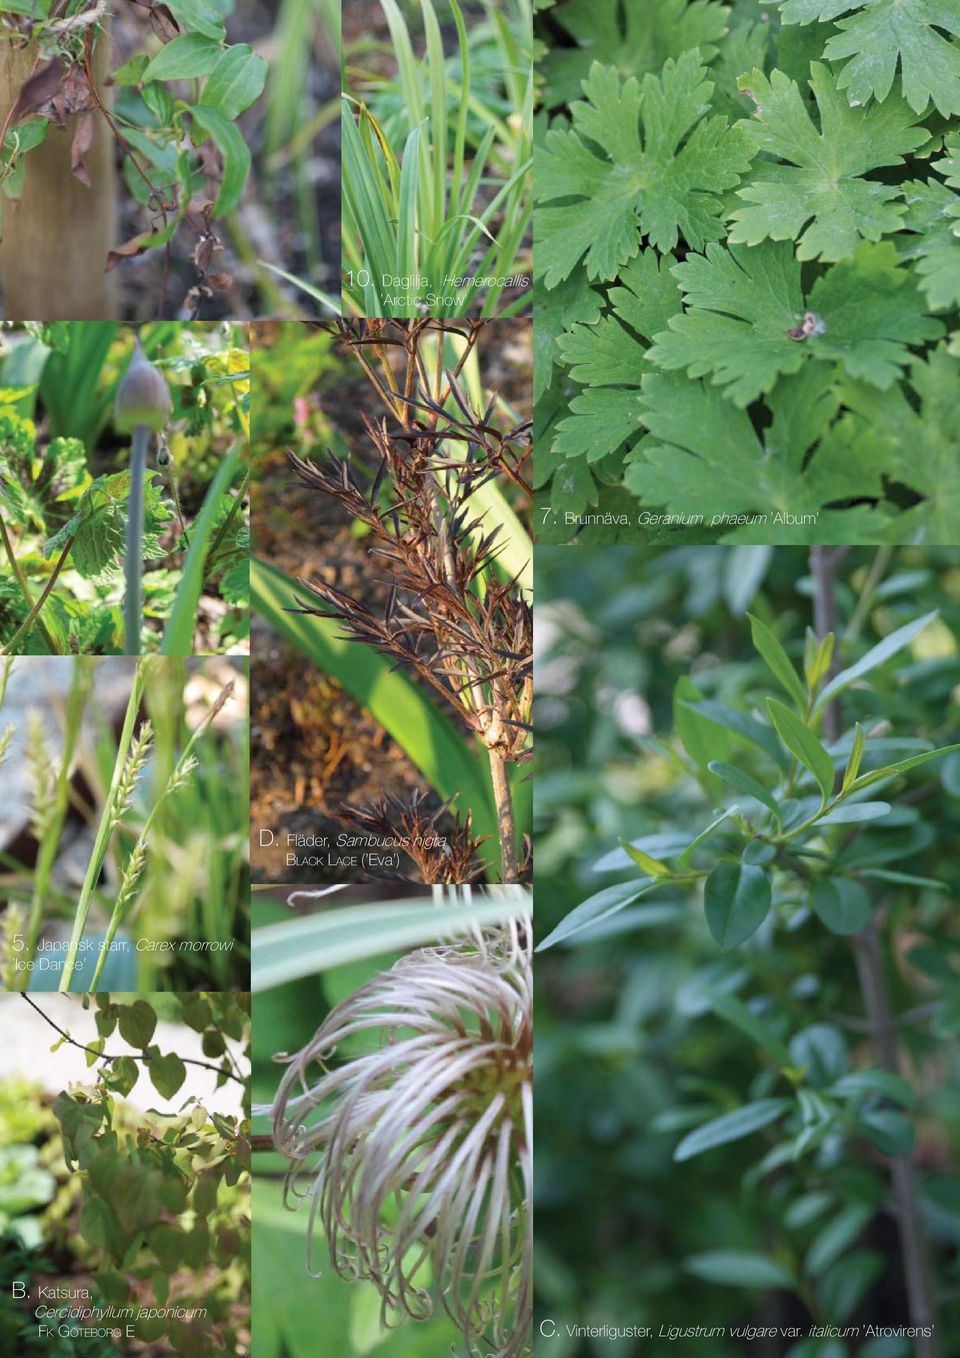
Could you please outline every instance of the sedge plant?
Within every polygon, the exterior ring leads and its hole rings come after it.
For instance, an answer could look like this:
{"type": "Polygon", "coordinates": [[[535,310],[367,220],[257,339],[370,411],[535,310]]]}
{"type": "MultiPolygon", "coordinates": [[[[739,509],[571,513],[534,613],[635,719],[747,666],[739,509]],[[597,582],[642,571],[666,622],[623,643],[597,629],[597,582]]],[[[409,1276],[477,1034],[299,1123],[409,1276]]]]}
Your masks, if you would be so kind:
{"type": "MultiPolygon", "coordinates": [[[[107,781],[97,808],[90,813],[93,838],[81,885],[75,899],[58,989],[68,991],[87,969],[82,958],[95,949],[97,954],[90,983],[83,977],[82,989],[96,989],[101,983],[119,931],[135,914],[144,915],[143,900],[149,895],[148,858],[153,845],[163,839],[164,817],[198,776],[209,776],[209,764],[203,761],[205,733],[230,698],[234,684],[223,685],[186,741],[179,741],[179,716],[174,728],[166,722],[159,741],[152,718],[141,716],[144,697],[169,680],[180,696],[177,706],[182,711],[181,660],[146,656],[136,662],[118,738],[99,742],[95,762],[81,765],[93,784],[104,774],[107,781]],[[118,883],[109,900],[109,916],[103,931],[94,937],[88,931],[93,903],[104,898],[101,880],[106,873],[118,883]]],[[[28,719],[24,749],[30,788],[30,830],[38,846],[35,866],[24,891],[14,891],[4,919],[7,959],[6,988],[25,988],[33,972],[42,936],[56,937],[50,902],[64,897],[64,887],[55,881],[56,866],[68,843],[67,818],[82,803],[77,780],[82,739],[98,677],[98,661],[82,656],[58,662],[73,666],[64,701],[59,739],[54,747],[43,719],[36,712],[28,719]]],[[[191,923],[191,933],[213,941],[232,938],[234,929],[219,916],[217,903],[211,902],[205,919],[191,923]]],[[[6,660],[0,670],[0,704],[4,695],[12,661],[6,660]]],[[[0,758],[5,753],[14,731],[10,726],[0,738],[0,758]]],[[[221,885],[230,873],[230,864],[223,863],[221,885]]],[[[230,837],[222,833],[218,846],[230,837]]],[[[148,919],[140,923],[153,929],[148,919]]]]}
{"type": "Polygon", "coordinates": [[[408,24],[396,0],[381,0],[397,68],[396,80],[356,79],[342,103],[343,167],[344,313],[369,317],[454,316],[508,314],[526,306],[524,242],[531,219],[532,24],[529,0],[519,0],[510,23],[491,4],[488,19],[506,102],[502,108],[474,88],[473,43],[457,0],[448,0],[456,34],[455,75],[446,61],[440,22],[432,0],[420,0],[426,55],[426,82],[408,24]],[[520,286],[520,297],[503,296],[520,286]]]}

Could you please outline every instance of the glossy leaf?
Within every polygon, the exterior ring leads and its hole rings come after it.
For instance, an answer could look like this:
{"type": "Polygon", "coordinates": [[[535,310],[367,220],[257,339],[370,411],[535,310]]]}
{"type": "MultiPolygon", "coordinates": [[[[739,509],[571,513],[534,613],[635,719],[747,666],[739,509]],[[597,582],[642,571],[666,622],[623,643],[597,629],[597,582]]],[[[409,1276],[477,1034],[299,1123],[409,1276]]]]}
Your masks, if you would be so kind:
{"type": "Polygon", "coordinates": [[[208,75],[216,65],[223,48],[218,40],[198,33],[185,33],[166,43],[147,65],[141,77],[141,82],[191,79],[208,75]]]}
{"type": "Polygon", "coordinates": [[[818,697],[816,708],[821,708],[858,679],[869,673],[911,643],[938,615],[938,609],[933,611],[899,628],[871,649],[856,663],[839,672],[826,686],[818,697]]]}
{"type": "Polygon", "coordinates": [[[246,142],[237,127],[216,109],[202,105],[193,106],[192,113],[195,120],[203,130],[212,136],[222,154],[224,163],[223,176],[214,206],[215,215],[221,216],[229,212],[237,205],[243,192],[251,162],[250,152],[246,142]]]}
{"type": "Polygon", "coordinates": [[[833,932],[840,935],[852,935],[860,932],[869,924],[872,913],[872,903],[868,892],[862,885],[849,879],[828,877],[817,883],[812,894],[812,902],[814,910],[823,923],[833,932]]]}
{"type": "Polygon", "coordinates": [[[674,1160],[681,1163],[718,1146],[742,1139],[780,1119],[794,1105],[790,1099],[763,1099],[743,1106],[730,1113],[705,1123],[683,1138],[674,1152],[674,1160]]]}
{"type": "Polygon", "coordinates": [[[802,682],[779,640],[768,626],[752,614],[747,614],[750,621],[753,644],[774,676],[800,709],[806,706],[807,695],[802,682]]]}
{"type": "Polygon", "coordinates": [[[814,776],[825,799],[833,792],[834,772],[832,759],[824,747],[805,723],[783,704],[773,699],[767,699],[767,706],[772,721],[783,743],[814,776]]]}
{"type": "Polygon", "coordinates": [[[200,102],[202,106],[212,108],[225,119],[232,120],[253,104],[263,91],[269,64],[247,44],[236,44],[224,50],[205,83],[200,102]]]}
{"type": "Polygon", "coordinates": [[[713,868],[706,881],[704,899],[706,919],[711,933],[722,950],[727,951],[740,945],[753,935],[768,915],[772,901],[770,876],[763,868],[742,863],[720,862],[713,868]]]}

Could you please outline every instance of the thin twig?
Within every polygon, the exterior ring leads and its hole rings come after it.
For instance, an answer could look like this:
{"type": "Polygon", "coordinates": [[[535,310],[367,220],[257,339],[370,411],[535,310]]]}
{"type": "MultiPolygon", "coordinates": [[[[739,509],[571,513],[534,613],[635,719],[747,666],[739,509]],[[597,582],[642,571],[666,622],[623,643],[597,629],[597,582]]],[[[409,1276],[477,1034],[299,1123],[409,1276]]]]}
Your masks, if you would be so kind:
{"type": "MultiPolygon", "coordinates": [[[[81,1043],[72,1038],[68,1032],[62,1028],[41,1009],[26,993],[20,992],[21,996],[37,1014],[69,1044],[83,1051],[94,1055],[100,1061],[111,1061],[121,1059],[120,1054],[112,1055],[101,1052],[96,1048],[81,1043]]],[[[246,1081],[239,1075],[200,1059],[178,1056],[182,1063],[197,1066],[227,1077],[242,1085],[246,1090],[246,1081]]],[[[138,1055],[131,1052],[124,1054],[130,1059],[147,1063],[158,1058],[145,1054],[138,1055]]]]}

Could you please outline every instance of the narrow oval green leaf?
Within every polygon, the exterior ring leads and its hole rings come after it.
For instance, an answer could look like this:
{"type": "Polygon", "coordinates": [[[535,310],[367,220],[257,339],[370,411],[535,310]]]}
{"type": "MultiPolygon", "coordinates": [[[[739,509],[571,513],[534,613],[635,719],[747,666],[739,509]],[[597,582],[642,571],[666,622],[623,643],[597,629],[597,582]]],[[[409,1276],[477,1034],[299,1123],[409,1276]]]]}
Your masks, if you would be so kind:
{"type": "Polygon", "coordinates": [[[787,1270],[766,1255],[733,1249],[708,1252],[692,1256],[685,1261],[684,1269],[701,1280],[727,1286],[736,1286],[752,1289],[783,1288],[793,1290],[796,1285],[795,1280],[787,1270]]]}
{"type": "Polygon", "coordinates": [[[844,1209],[819,1232],[807,1253],[805,1261],[805,1271],[815,1277],[822,1273],[853,1244],[873,1215],[875,1209],[864,1203],[854,1203],[844,1209]]]}
{"type": "Polygon", "coordinates": [[[774,726],[782,742],[813,775],[818,784],[825,800],[832,794],[834,782],[833,762],[827,751],[807,725],[787,707],[775,699],[767,699],[767,707],[774,726]]]}
{"type": "Polygon", "coordinates": [[[722,950],[727,951],[740,945],[755,933],[768,914],[772,903],[771,883],[769,875],[762,867],[741,863],[721,862],[714,867],[706,880],[704,900],[707,923],[712,935],[722,950]]]}
{"type": "Polygon", "coordinates": [[[717,1015],[751,1039],[761,1050],[765,1051],[782,1067],[791,1066],[791,1057],[786,1045],[771,1032],[767,1022],[753,1013],[748,1006],[734,996],[721,993],[717,993],[710,997],[710,1006],[717,1015]]]}
{"type": "Polygon", "coordinates": [[[899,628],[867,652],[859,661],[838,673],[819,695],[816,705],[817,709],[821,708],[856,680],[876,668],[905,647],[938,616],[939,610],[933,611],[899,628]]]}
{"type": "Polygon", "coordinates": [[[824,878],[815,885],[811,895],[812,904],[815,912],[828,929],[837,934],[847,936],[861,932],[871,920],[872,904],[868,891],[859,883],[846,878],[824,878]]]}
{"type": "Polygon", "coordinates": [[[754,646],[774,676],[800,709],[805,709],[807,701],[807,695],[803,683],[779,640],[768,626],[755,616],[748,613],[754,646]]]}
{"type": "Polygon", "coordinates": [[[921,766],[931,761],[960,750],[960,744],[955,744],[938,749],[927,751],[890,765],[860,775],[853,783],[851,790],[858,791],[871,785],[921,766]]]}
{"type": "Polygon", "coordinates": [[[267,61],[246,44],[236,44],[223,51],[205,84],[199,104],[214,109],[228,120],[232,120],[253,104],[262,92],[265,84],[268,68],[267,61]]]}
{"type": "Polygon", "coordinates": [[[850,791],[858,775],[865,747],[865,733],[859,721],[855,726],[855,732],[853,744],[844,775],[840,794],[845,794],[850,791]]]}
{"type": "Polygon", "coordinates": [[[215,109],[197,105],[190,110],[196,122],[212,136],[222,154],[224,162],[223,177],[214,207],[215,216],[223,216],[233,209],[240,199],[250,169],[251,157],[247,144],[236,126],[215,109]]]}
{"type": "Polygon", "coordinates": [[[674,1152],[674,1162],[683,1162],[717,1146],[741,1139],[772,1123],[794,1106],[790,1099],[778,1098],[760,1100],[746,1105],[700,1126],[683,1138],[674,1152]]]}
{"type": "Polygon", "coordinates": [[[680,701],[679,708],[692,707],[701,716],[760,748],[780,767],[785,770],[789,764],[788,758],[770,728],[746,713],[711,699],[704,699],[698,702],[680,701]]]}
{"type": "Polygon", "coordinates": [[[729,807],[717,817],[688,844],[679,855],[677,859],[677,867],[684,869],[690,864],[693,854],[713,833],[721,824],[733,816],[736,811],[736,807],[729,807]]]}
{"type": "Polygon", "coordinates": [[[152,80],[169,80],[190,79],[207,75],[213,70],[223,50],[220,42],[213,38],[197,33],[185,33],[166,43],[148,64],[141,78],[141,83],[147,83],[152,80]]]}
{"type": "Polygon", "coordinates": [[[558,926],[538,945],[536,951],[543,951],[591,926],[607,919],[660,884],[662,879],[652,879],[638,882],[617,884],[604,889],[590,897],[565,916],[558,926]]]}
{"type": "Polygon", "coordinates": [[[186,30],[196,32],[219,41],[225,37],[225,27],[223,18],[216,5],[209,0],[166,0],[167,7],[181,26],[186,30]]]}
{"type": "Polygon", "coordinates": [[[666,864],[625,840],[620,839],[619,843],[628,856],[641,870],[644,874],[650,877],[668,877],[672,875],[671,870],[666,864]]]}
{"type": "Polygon", "coordinates": [[[889,814],[892,809],[890,803],[879,801],[863,802],[848,802],[836,806],[817,820],[817,825],[848,824],[867,822],[883,818],[889,814]]]}
{"type": "Polygon", "coordinates": [[[834,1084],[828,1092],[837,1097],[845,1098],[867,1094],[878,1094],[908,1108],[914,1108],[918,1102],[916,1093],[903,1077],[887,1070],[876,1068],[863,1068],[844,1076],[834,1084]]]}
{"type": "Polygon", "coordinates": [[[720,760],[713,760],[708,765],[709,769],[729,785],[759,801],[779,817],[779,807],[772,794],[756,779],[749,774],[720,760]]]}

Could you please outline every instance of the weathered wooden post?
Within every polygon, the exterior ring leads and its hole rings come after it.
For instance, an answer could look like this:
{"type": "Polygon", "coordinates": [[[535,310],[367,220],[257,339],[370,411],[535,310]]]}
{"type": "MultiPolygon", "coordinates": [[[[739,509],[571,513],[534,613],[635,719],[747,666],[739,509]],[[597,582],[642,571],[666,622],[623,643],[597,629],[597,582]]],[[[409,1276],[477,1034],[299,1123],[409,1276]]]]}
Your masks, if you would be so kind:
{"type": "MultiPolygon", "coordinates": [[[[44,142],[27,154],[24,191],[19,203],[3,199],[3,239],[0,245],[0,287],[4,318],[15,320],[108,319],[118,316],[116,276],[104,272],[107,254],[115,240],[117,193],[114,138],[101,113],[95,115],[92,143],[84,158],[92,185],[88,188],[72,173],[71,146],[78,117],[70,116],[62,128],[51,124],[44,142]]],[[[37,55],[36,44],[7,35],[0,44],[0,126],[14,103],[21,88],[33,71],[37,55]]],[[[100,32],[93,55],[93,66],[100,89],[110,69],[109,32],[100,32]]]]}

